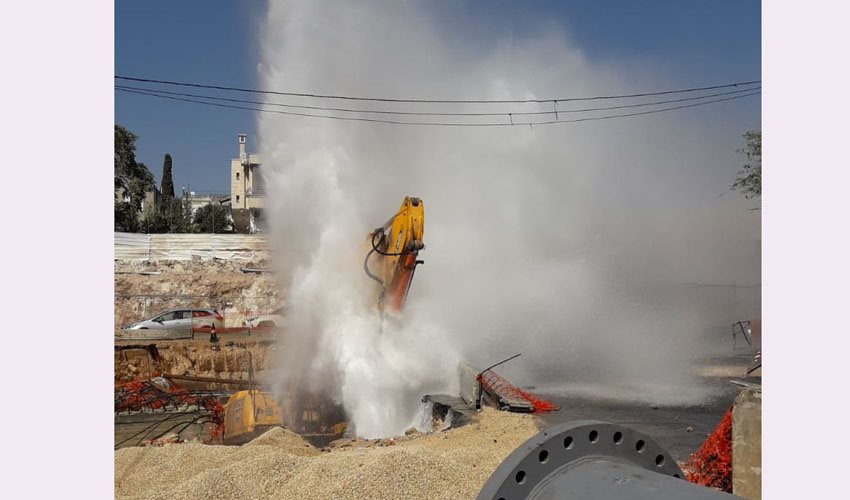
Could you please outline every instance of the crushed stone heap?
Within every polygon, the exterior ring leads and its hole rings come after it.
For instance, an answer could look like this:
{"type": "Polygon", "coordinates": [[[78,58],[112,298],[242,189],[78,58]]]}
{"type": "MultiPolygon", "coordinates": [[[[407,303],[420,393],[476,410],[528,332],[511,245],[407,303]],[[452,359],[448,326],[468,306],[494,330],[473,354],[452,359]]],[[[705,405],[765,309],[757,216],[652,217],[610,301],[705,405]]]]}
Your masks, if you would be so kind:
{"type": "Polygon", "coordinates": [[[338,446],[325,453],[312,447],[299,436],[281,428],[271,430],[242,447],[192,443],[142,448],[125,448],[115,452],[115,492],[118,499],[233,499],[374,498],[474,498],[490,474],[518,446],[540,430],[535,416],[507,413],[484,407],[475,421],[462,427],[446,431],[373,441],[375,445],[360,441],[357,446],[338,446]]]}

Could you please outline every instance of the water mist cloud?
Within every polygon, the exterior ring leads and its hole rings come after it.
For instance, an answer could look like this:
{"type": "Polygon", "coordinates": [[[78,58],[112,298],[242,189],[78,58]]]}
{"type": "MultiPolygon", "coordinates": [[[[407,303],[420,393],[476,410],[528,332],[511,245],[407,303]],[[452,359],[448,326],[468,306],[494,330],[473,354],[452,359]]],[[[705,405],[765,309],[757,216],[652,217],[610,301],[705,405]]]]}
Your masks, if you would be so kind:
{"type": "MultiPolygon", "coordinates": [[[[731,143],[743,130],[721,132],[697,111],[622,120],[542,127],[478,128],[404,127],[260,114],[260,143],[269,194],[269,212],[292,317],[281,359],[284,377],[299,375],[336,391],[361,435],[375,436],[401,433],[414,419],[419,396],[429,391],[452,390],[455,363],[462,358],[482,365],[518,351],[525,355],[507,368],[518,383],[603,383],[687,381],[687,365],[708,325],[759,312],[757,300],[747,311],[727,307],[710,319],[700,312],[700,297],[686,297],[673,285],[692,281],[759,283],[759,217],[738,200],[715,197],[733,178],[739,162],[731,143]],[[365,233],[387,220],[406,194],[423,198],[426,212],[424,264],[417,272],[401,322],[382,322],[369,301],[370,282],[362,272],[365,233]]],[[[595,94],[647,88],[675,88],[676,84],[588,60],[560,28],[547,24],[537,33],[503,38],[494,33],[491,44],[466,44],[462,33],[450,33],[418,2],[375,2],[271,1],[262,34],[262,88],[367,96],[508,99],[595,94]]],[[[662,400],[671,390],[646,395],[662,400]]],[[[470,104],[462,110],[482,111],[470,104]]]]}

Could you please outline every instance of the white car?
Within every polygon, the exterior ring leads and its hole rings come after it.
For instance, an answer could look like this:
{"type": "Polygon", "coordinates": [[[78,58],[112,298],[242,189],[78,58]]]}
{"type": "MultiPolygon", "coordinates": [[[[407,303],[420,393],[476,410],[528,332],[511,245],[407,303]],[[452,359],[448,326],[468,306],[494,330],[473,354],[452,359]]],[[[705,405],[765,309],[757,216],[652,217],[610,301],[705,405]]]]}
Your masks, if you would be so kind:
{"type": "Polygon", "coordinates": [[[149,318],[126,325],[123,329],[131,330],[152,329],[186,330],[190,329],[197,330],[205,330],[209,329],[214,325],[217,330],[221,330],[224,325],[224,319],[220,313],[213,309],[188,309],[175,309],[161,312],[149,318]]]}
{"type": "Polygon", "coordinates": [[[261,329],[278,327],[282,325],[284,321],[285,307],[280,307],[268,314],[245,319],[243,323],[248,329],[250,331],[257,328],[261,329]]]}

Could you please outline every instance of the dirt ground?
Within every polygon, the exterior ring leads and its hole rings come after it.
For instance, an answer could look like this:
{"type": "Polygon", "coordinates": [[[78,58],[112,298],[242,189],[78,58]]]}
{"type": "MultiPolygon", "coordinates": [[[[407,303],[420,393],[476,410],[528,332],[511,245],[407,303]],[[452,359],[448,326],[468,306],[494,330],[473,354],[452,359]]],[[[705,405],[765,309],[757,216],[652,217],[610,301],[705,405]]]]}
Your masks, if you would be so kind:
{"type": "Polygon", "coordinates": [[[245,317],[269,313],[282,303],[281,288],[270,273],[243,273],[242,268],[266,268],[271,265],[267,262],[214,261],[115,261],[114,291],[115,295],[115,325],[119,326],[148,317],[160,311],[180,307],[216,308],[225,316],[225,326],[240,326],[245,317]]]}
{"type": "MultiPolygon", "coordinates": [[[[660,405],[644,402],[608,400],[584,394],[551,392],[542,396],[559,404],[562,410],[537,417],[484,410],[473,424],[443,432],[390,439],[342,443],[328,451],[317,450],[298,436],[278,428],[241,447],[202,444],[198,442],[143,448],[130,445],[115,452],[115,498],[135,499],[204,498],[473,498],[492,472],[510,452],[541,429],[572,420],[587,419],[609,421],[633,427],[657,440],[679,462],[684,462],[709,434],[740,389],[728,382],[742,375],[754,352],[747,350],[715,358],[694,368],[695,373],[712,384],[711,397],[694,404],[660,405]]],[[[206,262],[115,262],[115,324],[131,322],[164,309],[189,306],[218,308],[225,316],[226,326],[234,326],[250,315],[270,311],[285,301],[271,274],[242,273],[241,267],[266,267],[268,263],[206,262]]],[[[274,368],[275,334],[221,334],[222,340],[215,348],[205,336],[189,341],[115,342],[115,381],[142,380],[156,374],[247,379],[247,356],[250,351],[255,374],[261,382],[265,371],[274,368]]],[[[116,439],[151,425],[147,415],[135,415],[116,425],[116,439]]]]}
{"type": "Polygon", "coordinates": [[[147,379],[157,375],[175,375],[209,377],[228,379],[248,379],[249,365],[249,353],[254,372],[258,375],[272,366],[276,350],[271,334],[253,335],[238,335],[222,334],[220,342],[216,345],[209,343],[209,334],[198,334],[198,340],[144,342],[120,341],[115,343],[114,358],[114,370],[115,382],[147,379]]]}
{"type": "Polygon", "coordinates": [[[540,423],[535,416],[507,413],[485,408],[475,422],[460,428],[393,439],[365,441],[320,452],[295,435],[282,429],[275,429],[242,447],[209,445],[194,443],[142,448],[125,448],[115,452],[115,492],[118,499],[197,499],[220,498],[284,499],[443,498],[473,498],[496,467],[520,444],[538,432],[540,423]]]}
{"type": "MultiPolygon", "coordinates": [[[[694,366],[694,370],[710,387],[709,396],[697,402],[666,405],[643,401],[604,398],[581,391],[539,393],[559,405],[561,410],[536,416],[506,413],[484,408],[477,423],[444,432],[381,440],[358,440],[338,443],[329,452],[317,450],[296,435],[280,428],[257,439],[250,445],[238,447],[192,443],[142,448],[134,446],[135,440],[115,452],[116,498],[473,498],[494,469],[514,449],[538,431],[565,422],[584,419],[608,421],[631,427],[652,437],[681,464],[702,444],[741,389],[729,382],[741,380],[760,384],[760,377],[742,377],[755,351],[744,350],[710,358],[694,366]]],[[[172,372],[241,377],[246,374],[234,371],[244,360],[249,346],[259,351],[253,356],[261,363],[268,363],[272,341],[258,348],[257,343],[211,349],[208,342],[160,342],[161,359],[170,359],[172,372]]],[[[116,443],[149,426],[156,416],[135,415],[116,422],[116,443]]],[[[173,419],[163,423],[163,430],[181,421],[173,419]]]]}

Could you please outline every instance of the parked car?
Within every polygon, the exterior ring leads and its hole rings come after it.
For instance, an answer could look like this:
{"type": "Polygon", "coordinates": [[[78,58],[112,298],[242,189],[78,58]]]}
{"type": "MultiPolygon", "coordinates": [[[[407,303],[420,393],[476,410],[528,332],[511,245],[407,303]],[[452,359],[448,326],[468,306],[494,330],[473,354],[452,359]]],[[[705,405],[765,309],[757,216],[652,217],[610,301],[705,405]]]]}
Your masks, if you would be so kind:
{"type": "Polygon", "coordinates": [[[220,313],[213,309],[190,309],[182,308],[161,312],[147,319],[132,323],[125,326],[122,328],[131,330],[146,329],[171,329],[175,330],[188,329],[202,330],[209,329],[214,325],[217,330],[221,330],[224,325],[224,319],[220,313]]]}
{"type": "Polygon", "coordinates": [[[285,307],[279,307],[270,313],[265,315],[261,315],[243,320],[244,326],[251,330],[257,328],[274,328],[282,325],[284,321],[285,307]]]}

